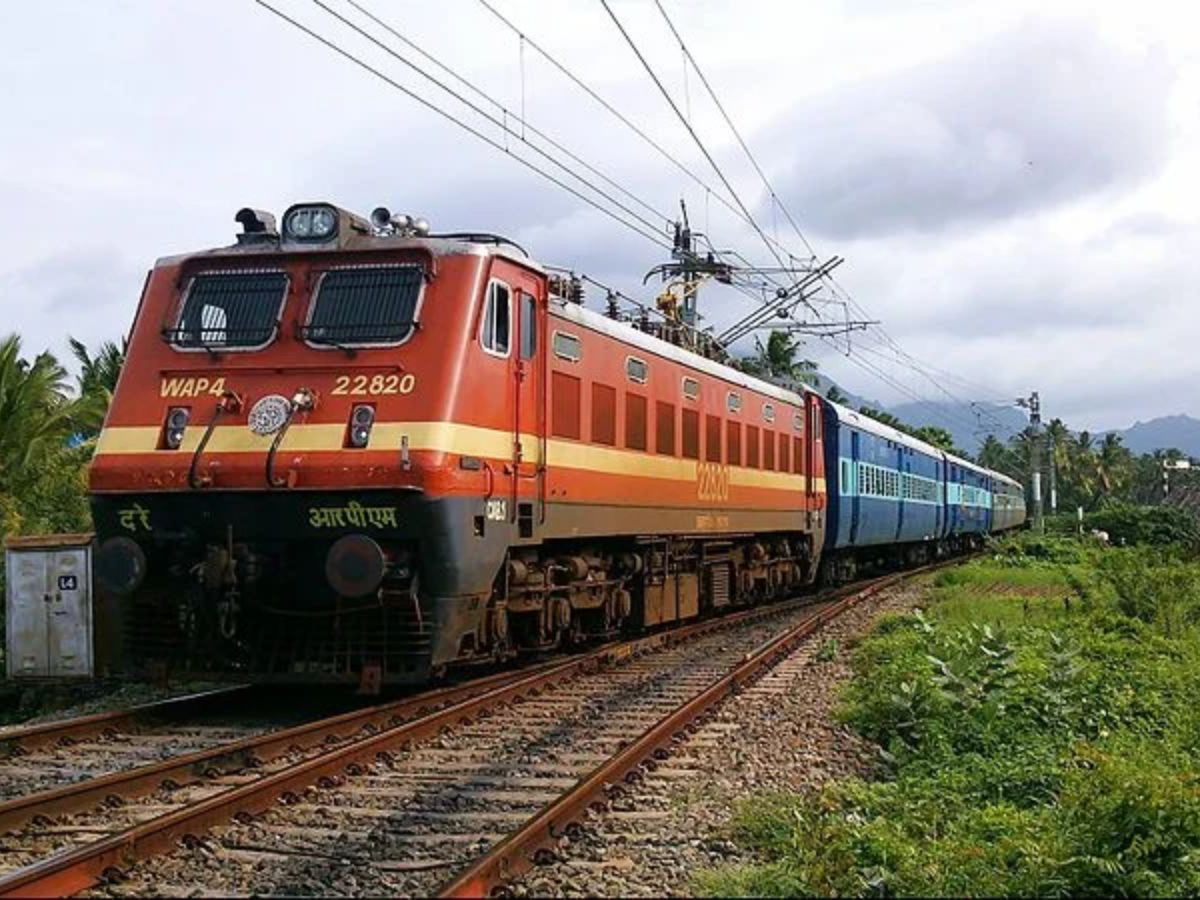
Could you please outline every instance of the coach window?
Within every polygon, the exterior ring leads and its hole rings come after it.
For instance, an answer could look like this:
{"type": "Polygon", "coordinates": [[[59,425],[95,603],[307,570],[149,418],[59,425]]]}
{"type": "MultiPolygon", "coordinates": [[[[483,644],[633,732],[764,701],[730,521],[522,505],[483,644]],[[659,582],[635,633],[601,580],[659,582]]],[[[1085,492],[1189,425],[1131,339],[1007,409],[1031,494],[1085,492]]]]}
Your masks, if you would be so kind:
{"type": "Polygon", "coordinates": [[[742,462],[741,455],[741,424],[733,421],[728,421],[726,424],[726,438],[727,458],[726,462],[730,465],[740,466],[742,462]]]}
{"type": "Polygon", "coordinates": [[[698,460],[700,455],[699,414],[696,410],[684,409],[682,413],[682,456],[689,459],[698,460]]]}
{"type": "Polygon", "coordinates": [[[773,423],[775,420],[775,408],[770,404],[764,404],[762,410],[762,415],[764,420],[769,423],[773,423]]]}
{"type": "Polygon", "coordinates": [[[552,340],[554,353],[559,358],[571,362],[578,362],[581,358],[581,342],[579,338],[571,334],[555,331],[552,340]]]}
{"type": "Polygon", "coordinates": [[[742,398],[738,393],[730,391],[727,395],[727,408],[732,413],[740,413],[742,406],[742,398]]]}
{"type": "Polygon", "coordinates": [[[643,451],[647,450],[647,401],[645,397],[627,392],[625,396],[625,446],[629,449],[643,451]]]}
{"type": "Polygon", "coordinates": [[[522,359],[529,360],[535,356],[537,347],[537,333],[536,300],[532,295],[525,293],[520,293],[520,355],[522,359]]]}
{"type": "Polygon", "coordinates": [[[676,427],[675,405],[660,401],[656,401],[656,454],[674,456],[676,452],[676,441],[675,437],[676,427]]]}
{"type": "Polygon", "coordinates": [[[481,330],[481,342],[485,351],[492,355],[503,357],[509,356],[511,324],[511,293],[508,285],[494,281],[489,284],[486,307],[481,330]]]}
{"type": "Polygon", "coordinates": [[[682,381],[682,388],[684,397],[689,400],[694,400],[698,399],[700,392],[700,387],[699,383],[696,379],[688,377],[684,377],[682,381]]]}
{"type": "Polygon", "coordinates": [[[746,455],[745,466],[753,468],[760,468],[759,447],[759,431],[758,427],[751,425],[746,425],[746,455]]]}
{"type": "Polygon", "coordinates": [[[600,383],[592,383],[592,427],[591,438],[593,442],[612,446],[616,445],[616,392],[614,388],[600,383]]]}
{"type": "Polygon", "coordinates": [[[551,413],[551,432],[553,436],[578,440],[581,436],[581,422],[580,405],[581,383],[580,379],[562,372],[552,372],[551,385],[552,406],[551,413]]]}
{"type": "Polygon", "coordinates": [[[639,384],[646,384],[648,377],[648,367],[646,362],[640,359],[633,357],[627,357],[626,362],[626,373],[630,381],[639,384]]]}
{"type": "Polygon", "coordinates": [[[705,425],[705,460],[708,462],[721,463],[722,439],[721,418],[717,416],[707,415],[705,425]]]}
{"type": "Polygon", "coordinates": [[[795,431],[802,433],[804,421],[802,413],[795,413],[793,417],[793,427],[795,431]]]}

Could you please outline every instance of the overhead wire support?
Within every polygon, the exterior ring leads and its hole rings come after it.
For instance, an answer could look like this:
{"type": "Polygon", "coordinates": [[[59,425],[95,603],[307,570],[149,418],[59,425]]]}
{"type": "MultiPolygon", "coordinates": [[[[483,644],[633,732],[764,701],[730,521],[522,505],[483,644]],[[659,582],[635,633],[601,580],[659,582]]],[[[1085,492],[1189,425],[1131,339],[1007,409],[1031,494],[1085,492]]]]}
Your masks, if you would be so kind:
{"type": "Polygon", "coordinates": [[[382,81],[401,93],[454,124],[491,147],[509,156],[528,169],[576,197],[603,214],[662,248],[670,250],[671,246],[665,239],[653,231],[647,231],[625,219],[554,174],[510,150],[502,143],[444,109],[432,101],[399,82],[375,66],[264,0],[252,0],[258,5],[311,38],[382,81]]]}
{"type": "Polygon", "coordinates": [[[820,281],[844,261],[842,257],[834,256],[809,272],[789,287],[781,290],[773,300],[751,311],[724,331],[718,338],[725,344],[733,343],[786,307],[794,308],[797,304],[802,303],[811,309],[815,309],[809,301],[810,295],[806,295],[805,291],[814,284],[820,281]]]}

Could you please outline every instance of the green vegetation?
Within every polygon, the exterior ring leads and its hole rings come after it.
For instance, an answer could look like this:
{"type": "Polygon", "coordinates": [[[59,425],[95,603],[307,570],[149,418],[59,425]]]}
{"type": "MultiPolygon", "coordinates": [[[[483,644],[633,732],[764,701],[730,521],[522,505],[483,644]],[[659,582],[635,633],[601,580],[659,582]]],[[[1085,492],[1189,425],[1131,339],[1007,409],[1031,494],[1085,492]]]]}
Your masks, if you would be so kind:
{"type": "MultiPolygon", "coordinates": [[[[123,359],[123,351],[109,342],[93,357],[81,342],[70,342],[81,371],[72,389],[66,371],[50,353],[41,353],[31,361],[22,356],[20,339],[12,334],[0,340],[0,460],[0,543],[9,535],[32,533],[82,531],[91,527],[86,497],[85,469],[111,397],[123,359]]],[[[0,557],[0,596],[4,586],[3,561],[0,557]]]]}
{"type": "Polygon", "coordinates": [[[761,852],[762,864],[704,872],[696,887],[711,895],[1180,895],[1200,893],[1200,606],[1200,563],[1180,544],[1163,544],[1156,528],[1134,528],[1148,546],[1103,549],[1092,543],[1049,537],[1008,541],[988,560],[941,572],[930,580],[931,602],[923,613],[885,618],[853,652],[854,677],[844,692],[842,713],[849,724],[881,747],[877,778],[834,783],[815,795],[753,798],[743,804],[734,826],[737,839],[761,852]]]}

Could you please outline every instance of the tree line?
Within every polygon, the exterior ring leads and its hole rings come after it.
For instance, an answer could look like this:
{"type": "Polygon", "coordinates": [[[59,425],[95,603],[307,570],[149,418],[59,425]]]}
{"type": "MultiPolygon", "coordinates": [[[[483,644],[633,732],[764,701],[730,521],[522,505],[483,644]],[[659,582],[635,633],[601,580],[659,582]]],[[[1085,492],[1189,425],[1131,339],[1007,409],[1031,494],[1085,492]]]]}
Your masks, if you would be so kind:
{"type": "Polygon", "coordinates": [[[72,380],[55,355],[45,351],[30,359],[23,355],[20,337],[12,333],[0,342],[0,539],[14,534],[78,532],[91,528],[86,493],[86,471],[124,359],[123,349],[111,342],[104,342],[94,354],[81,342],[70,338],[71,351],[79,365],[79,374],[72,380]]]}

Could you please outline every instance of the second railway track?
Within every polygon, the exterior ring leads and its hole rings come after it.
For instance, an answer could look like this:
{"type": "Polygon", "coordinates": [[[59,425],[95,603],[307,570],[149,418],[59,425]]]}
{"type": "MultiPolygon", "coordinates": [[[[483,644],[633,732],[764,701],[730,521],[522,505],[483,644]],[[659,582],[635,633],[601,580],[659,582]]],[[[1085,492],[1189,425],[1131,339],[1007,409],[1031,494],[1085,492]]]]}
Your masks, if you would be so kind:
{"type": "Polygon", "coordinates": [[[527,868],[613,784],[666,750],[694,721],[855,600],[906,576],[890,576],[814,602],[756,609],[538,666],[263,735],[0,805],[0,896],[61,895],[94,889],[109,895],[205,893],[429,894],[441,888],[456,896],[486,893],[527,868]]]}

